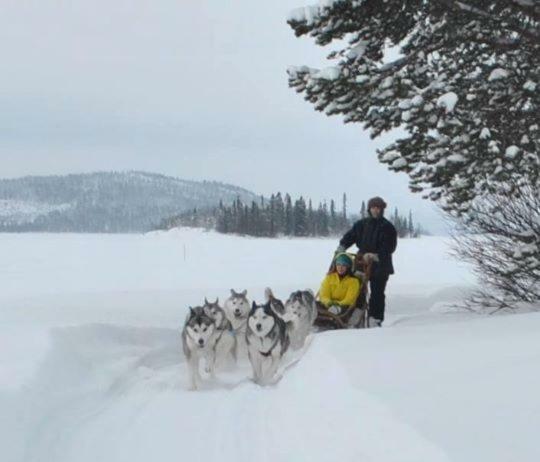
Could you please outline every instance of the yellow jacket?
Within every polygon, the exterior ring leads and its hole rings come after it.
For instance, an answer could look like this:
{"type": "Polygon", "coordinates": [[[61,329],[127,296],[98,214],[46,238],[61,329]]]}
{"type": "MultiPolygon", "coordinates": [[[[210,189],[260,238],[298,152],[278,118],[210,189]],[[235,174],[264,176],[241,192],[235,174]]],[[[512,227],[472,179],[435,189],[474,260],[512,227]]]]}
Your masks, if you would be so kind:
{"type": "Polygon", "coordinates": [[[360,292],[361,283],[359,279],[349,275],[340,278],[337,272],[332,272],[326,276],[321,285],[319,294],[321,302],[328,307],[332,305],[350,306],[355,303],[360,292]]]}

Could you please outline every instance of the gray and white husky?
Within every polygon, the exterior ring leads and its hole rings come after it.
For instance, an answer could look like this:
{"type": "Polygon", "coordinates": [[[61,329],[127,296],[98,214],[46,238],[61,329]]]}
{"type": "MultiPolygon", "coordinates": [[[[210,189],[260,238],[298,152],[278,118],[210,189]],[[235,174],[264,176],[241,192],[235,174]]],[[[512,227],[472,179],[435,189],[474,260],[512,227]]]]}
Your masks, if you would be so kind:
{"type": "Polygon", "coordinates": [[[228,355],[231,353],[236,363],[237,355],[237,339],[235,334],[234,334],[231,322],[227,318],[225,312],[219,305],[219,299],[212,303],[205,298],[205,303],[203,307],[205,313],[214,320],[215,326],[215,336],[214,347],[216,354],[216,367],[224,363],[228,355]]]}
{"type": "Polygon", "coordinates": [[[272,308],[269,302],[263,305],[257,305],[254,301],[248,317],[246,333],[246,340],[248,352],[248,356],[253,369],[254,381],[261,385],[266,385],[271,383],[278,369],[281,360],[288,349],[290,341],[285,322],[278,316],[272,308]]]}
{"type": "Polygon", "coordinates": [[[206,364],[205,370],[212,376],[214,376],[214,372],[216,352],[214,346],[215,340],[216,326],[214,320],[206,314],[203,307],[190,308],[182,333],[182,338],[183,350],[187,360],[188,369],[190,374],[191,389],[197,389],[202,379],[200,374],[199,365],[200,360],[204,357],[206,364]]]}
{"type": "Polygon", "coordinates": [[[300,290],[292,292],[285,304],[283,319],[287,322],[292,349],[296,350],[300,348],[304,345],[305,341],[311,330],[317,315],[317,305],[313,291],[309,290],[300,290]]]}
{"type": "Polygon", "coordinates": [[[237,335],[242,337],[245,335],[247,323],[247,319],[250,311],[250,304],[247,298],[247,290],[238,293],[233,289],[231,289],[231,295],[224,301],[224,310],[228,319],[231,323],[234,331],[237,335]]]}

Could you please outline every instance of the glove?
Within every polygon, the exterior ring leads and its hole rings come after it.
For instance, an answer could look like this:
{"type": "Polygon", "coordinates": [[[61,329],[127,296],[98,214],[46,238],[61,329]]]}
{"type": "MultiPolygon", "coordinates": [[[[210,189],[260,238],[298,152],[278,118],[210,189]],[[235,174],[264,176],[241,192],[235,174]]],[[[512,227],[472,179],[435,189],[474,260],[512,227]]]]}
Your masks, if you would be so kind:
{"type": "Polygon", "coordinates": [[[331,313],[335,315],[339,315],[341,311],[341,308],[337,305],[333,305],[327,310],[331,313]]]}
{"type": "Polygon", "coordinates": [[[369,263],[371,261],[378,262],[379,260],[378,254],[374,253],[365,253],[363,257],[365,263],[369,263]]]}
{"type": "Polygon", "coordinates": [[[354,276],[364,281],[365,277],[365,273],[361,271],[358,270],[354,272],[353,275],[354,276]]]}

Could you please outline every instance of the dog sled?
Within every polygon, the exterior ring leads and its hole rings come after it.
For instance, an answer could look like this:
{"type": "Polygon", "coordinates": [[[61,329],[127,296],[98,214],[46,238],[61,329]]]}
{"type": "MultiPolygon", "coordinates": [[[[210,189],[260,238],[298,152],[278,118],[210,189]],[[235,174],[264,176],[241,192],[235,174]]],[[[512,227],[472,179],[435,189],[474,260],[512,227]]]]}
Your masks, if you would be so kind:
{"type": "MultiPolygon", "coordinates": [[[[317,300],[317,309],[318,313],[314,325],[323,330],[351,328],[363,328],[367,327],[368,317],[368,307],[369,283],[372,267],[372,261],[364,259],[364,254],[359,252],[355,254],[351,253],[347,253],[353,262],[352,275],[360,280],[361,284],[360,292],[355,303],[338,314],[331,313],[327,307],[317,300]]],[[[335,271],[335,262],[333,258],[328,273],[335,271]]]]}

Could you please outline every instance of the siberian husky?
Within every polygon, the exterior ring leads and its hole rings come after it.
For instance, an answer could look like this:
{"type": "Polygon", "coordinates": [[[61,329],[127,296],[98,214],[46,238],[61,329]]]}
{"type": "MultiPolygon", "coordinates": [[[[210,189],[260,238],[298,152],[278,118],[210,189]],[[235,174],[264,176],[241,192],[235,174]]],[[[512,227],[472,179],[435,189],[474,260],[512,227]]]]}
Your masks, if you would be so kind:
{"type": "Polygon", "coordinates": [[[237,340],[237,351],[242,358],[245,358],[246,350],[246,343],[245,339],[247,323],[247,319],[250,311],[250,304],[247,298],[247,289],[241,292],[237,292],[233,289],[231,289],[231,295],[224,301],[224,310],[227,317],[231,324],[237,340]]]}
{"type": "Polygon", "coordinates": [[[182,333],[183,350],[187,360],[188,368],[190,374],[191,388],[196,390],[201,380],[199,368],[200,359],[204,358],[206,362],[206,371],[212,376],[214,375],[215,357],[215,350],[214,346],[215,340],[216,326],[214,320],[204,312],[203,307],[190,308],[182,333]]]}
{"type": "Polygon", "coordinates": [[[223,364],[229,354],[231,353],[236,363],[237,345],[237,340],[233,330],[231,322],[227,318],[223,309],[219,305],[219,298],[213,304],[205,298],[205,303],[203,307],[205,313],[214,320],[215,326],[215,336],[214,347],[216,354],[216,364],[219,365],[223,364]]]}
{"type": "Polygon", "coordinates": [[[276,373],[281,360],[288,349],[289,345],[289,337],[285,322],[274,311],[269,302],[263,305],[257,305],[254,301],[249,315],[246,332],[246,340],[249,359],[252,366],[255,382],[261,385],[270,384],[273,378],[276,373]]]}
{"type": "Polygon", "coordinates": [[[283,318],[287,323],[289,327],[289,332],[291,343],[291,348],[295,350],[300,349],[304,344],[306,338],[310,332],[317,316],[317,306],[313,292],[310,290],[299,290],[292,293],[285,304],[284,314],[283,318]]]}

